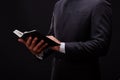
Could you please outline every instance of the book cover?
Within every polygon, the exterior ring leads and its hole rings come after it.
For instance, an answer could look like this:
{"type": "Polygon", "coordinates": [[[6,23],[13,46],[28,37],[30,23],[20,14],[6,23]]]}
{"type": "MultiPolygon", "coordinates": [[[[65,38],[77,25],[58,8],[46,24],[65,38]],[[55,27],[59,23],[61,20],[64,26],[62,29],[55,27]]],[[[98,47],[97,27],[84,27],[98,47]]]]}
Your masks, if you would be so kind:
{"type": "Polygon", "coordinates": [[[38,42],[40,42],[40,40],[44,40],[47,44],[48,42],[48,46],[56,46],[61,45],[57,43],[47,37],[36,30],[26,31],[22,32],[16,29],[16,30],[13,31],[14,35],[15,34],[20,38],[24,39],[25,40],[29,37],[31,36],[32,38],[37,37],[38,39],[37,43],[38,42]]]}

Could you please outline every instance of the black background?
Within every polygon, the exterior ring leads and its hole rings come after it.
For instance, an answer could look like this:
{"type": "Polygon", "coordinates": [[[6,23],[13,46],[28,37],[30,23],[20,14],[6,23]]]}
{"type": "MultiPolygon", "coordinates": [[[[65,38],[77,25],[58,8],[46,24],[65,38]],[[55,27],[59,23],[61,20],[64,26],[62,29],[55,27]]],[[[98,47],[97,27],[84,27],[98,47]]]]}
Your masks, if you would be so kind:
{"type": "MultiPolygon", "coordinates": [[[[25,30],[29,30],[36,29],[45,34],[47,34],[48,30],[49,30],[50,22],[54,5],[54,2],[55,4],[56,0],[6,0],[2,1],[2,0],[0,2],[0,21],[1,19],[0,26],[0,70],[0,80],[10,80],[8,79],[15,80],[23,80],[27,79],[34,80],[50,80],[51,64],[51,57],[43,61],[41,61],[34,57],[26,48],[26,47],[19,43],[18,44],[17,37],[13,34],[12,30],[17,29],[24,31],[25,30]]],[[[116,5],[114,18],[113,25],[113,32],[111,42],[110,49],[107,55],[103,57],[100,58],[100,66],[102,78],[102,80],[118,80],[118,79],[120,76],[120,47],[120,36],[119,38],[120,31],[119,12],[117,11],[116,13],[116,10],[119,10],[119,7],[116,5]]]]}

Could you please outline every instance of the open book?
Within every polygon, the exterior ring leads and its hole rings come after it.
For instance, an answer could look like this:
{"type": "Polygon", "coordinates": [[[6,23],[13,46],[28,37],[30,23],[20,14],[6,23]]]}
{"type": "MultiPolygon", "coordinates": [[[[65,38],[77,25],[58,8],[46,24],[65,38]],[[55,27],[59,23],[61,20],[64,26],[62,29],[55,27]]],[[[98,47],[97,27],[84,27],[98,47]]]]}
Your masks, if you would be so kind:
{"type": "Polygon", "coordinates": [[[44,40],[47,44],[48,42],[48,46],[56,46],[61,45],[57,43],[47,37],[36,30],[34,30],[22,32],[16,29],[16,30],[13,31],[14,35],[15,34],[20,38],[24,39],[25,40],[29,37],[31,36],[32,38],[37,37],[38,39],[37,43],[38,42],[41,40],[44,40]]]}

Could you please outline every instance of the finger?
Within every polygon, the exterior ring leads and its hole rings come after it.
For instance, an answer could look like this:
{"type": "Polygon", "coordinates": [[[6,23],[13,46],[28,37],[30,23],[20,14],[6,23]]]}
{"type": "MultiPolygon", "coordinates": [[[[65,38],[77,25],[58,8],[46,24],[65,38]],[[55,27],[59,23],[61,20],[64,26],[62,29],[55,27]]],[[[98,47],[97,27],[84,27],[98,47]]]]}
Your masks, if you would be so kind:
{"type": "Polygon", "coordinates": [[[38,53],[44,50],[48,45],[48,43],[45,43],[42,47],[37,50],[38,53]]]}
{"type": "Polygon", "coordinates": [[[53,40],[55,38],[52,36],[45,36],[48,38],[53,40]]]}
{"type": "Polygon", "coordinates": [[[26,46],[29,47],[31,43],[32,39],[32,37],[29,37],[26,42],[26,46]]]}
{"type": "Polygon", "coordinates": [[[38,39],[36,36],[32,41],[30,48],[30,49],[34,49],[33,48],[36,44],[38,39]]]}
{"type": "Polygon", "coordinates": [[[38,49],[44,44],[44,40],[41,40],[33,49],[33,51],[37,51],[37,49],[38,49]]]}
{"type": "Polygon", "coordinates": [[[18,41],[19,42],[23,43],[24,45],[25,43],[25,41],[23,39],[19,38],[18,41]]]}

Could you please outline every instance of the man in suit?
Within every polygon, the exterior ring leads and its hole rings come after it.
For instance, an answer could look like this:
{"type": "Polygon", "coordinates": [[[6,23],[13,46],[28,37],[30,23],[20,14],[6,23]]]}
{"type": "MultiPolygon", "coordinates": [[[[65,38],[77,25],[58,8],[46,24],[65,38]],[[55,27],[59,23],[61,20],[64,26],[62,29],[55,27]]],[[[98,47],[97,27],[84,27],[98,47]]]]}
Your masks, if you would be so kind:
{"type": "Polygon", "coordinates": [[[27,48],[35,55],[39,58],[44,60],[47,56],[51,55],[55,56],[53,58],[53,65],[51,77],[51,80],[96,80],[100,80],[99,62],[98,61],[99,57],[104,55],[107,53],[110,41],[111,36],[112,16],[111,2],[110,1],[100,0],[59,0],[56,4],[54,10],[49,33],[47,37],[60,44],[60,46],[46,47],[48,44],[43,40],[36,44],[37,40],[37,38],[35,38],[29,37],[27,41],[22,40],[24,39],[20,39],[17,41],[21,42],[26,45],[27,48]]]}

